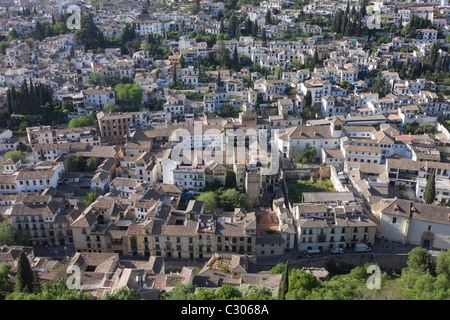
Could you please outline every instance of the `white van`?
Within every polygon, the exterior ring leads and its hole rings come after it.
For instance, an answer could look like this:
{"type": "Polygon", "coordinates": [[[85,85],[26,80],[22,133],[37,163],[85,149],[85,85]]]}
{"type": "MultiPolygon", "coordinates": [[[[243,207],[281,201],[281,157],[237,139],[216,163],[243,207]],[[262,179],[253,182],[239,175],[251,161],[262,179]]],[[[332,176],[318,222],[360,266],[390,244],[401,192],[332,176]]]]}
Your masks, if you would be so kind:
{"type": "Polygon", "coordinates": [[[370,248],[365,244],[355,244],[355,252],[370,252],[371,250],[371,248],[370,248]]]}
{"type": "Polygon", "coordinates": [[[330,248],[330,252],[333,254],[344,254],[344,249],[342,248],[330,248]]]}

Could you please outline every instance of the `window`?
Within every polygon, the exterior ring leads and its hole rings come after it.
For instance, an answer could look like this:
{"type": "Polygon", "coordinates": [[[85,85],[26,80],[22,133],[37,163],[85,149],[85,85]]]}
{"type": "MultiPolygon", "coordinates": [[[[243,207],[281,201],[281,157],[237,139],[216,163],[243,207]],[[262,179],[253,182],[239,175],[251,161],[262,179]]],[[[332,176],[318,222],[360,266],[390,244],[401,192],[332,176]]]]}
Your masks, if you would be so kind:
{"type": "Polygon", "coordinates": [[[393,217],[392,220],[392,224],[395,224],[397,222],[397,218],[395,217],[393,217]]]}

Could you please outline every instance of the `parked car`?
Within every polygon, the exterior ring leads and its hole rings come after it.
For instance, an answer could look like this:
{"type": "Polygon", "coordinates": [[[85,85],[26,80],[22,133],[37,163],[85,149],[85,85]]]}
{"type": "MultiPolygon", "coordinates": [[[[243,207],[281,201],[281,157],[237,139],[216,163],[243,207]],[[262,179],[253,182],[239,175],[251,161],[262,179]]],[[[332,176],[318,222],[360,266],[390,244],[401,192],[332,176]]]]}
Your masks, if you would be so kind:
{"type": "Polygon", "coordinates": [[[342,254],[344,253],[344,249],[342,248],[330,248],[330,252],[333,254],[342,254]]]}
{"type": "Polygon", "coordinates": [[[323,256],[323,252],[320,250],[308,250],[307,252],[307,256],[308,258],[321,257],[323,256]]]}

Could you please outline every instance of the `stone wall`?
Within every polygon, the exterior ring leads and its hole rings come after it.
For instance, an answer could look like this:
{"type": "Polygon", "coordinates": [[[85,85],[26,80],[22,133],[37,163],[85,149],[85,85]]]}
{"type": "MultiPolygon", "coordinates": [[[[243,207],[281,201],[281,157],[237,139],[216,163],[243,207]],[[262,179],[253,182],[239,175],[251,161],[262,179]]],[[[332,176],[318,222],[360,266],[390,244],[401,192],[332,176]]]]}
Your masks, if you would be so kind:
{"type": "MultiPolygon", "coordinates": [[[[381,272],[399,271],[407,266],[408,255],[406,254],[393,255],[383,254],[361,253],[359,254],[351,254],[327,256],[325,257],[311,259],[299,262],[289,262],[290,268],[317,267],[322,267],[329,271],[330,275],[347,273],[355,267],[362,266],[367,262],[377,263],[380,266],[381,272]]],[[[269,271],[273,266],[266,265],[264,266],[258,266],[259,271],[269,271]]]]}

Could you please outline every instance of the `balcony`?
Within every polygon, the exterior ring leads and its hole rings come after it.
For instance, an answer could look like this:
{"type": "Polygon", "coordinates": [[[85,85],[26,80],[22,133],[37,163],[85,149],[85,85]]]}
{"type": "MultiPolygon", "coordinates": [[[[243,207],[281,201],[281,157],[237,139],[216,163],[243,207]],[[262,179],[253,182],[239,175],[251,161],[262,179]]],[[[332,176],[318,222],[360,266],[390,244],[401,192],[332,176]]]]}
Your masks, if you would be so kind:
{"type": "Polygon", "coordinates": [[[399,174],[397,179],[400,180],[416,181],[417,177],[417,174],[405,174],[401,173],[403,174],[399,174]]]}

